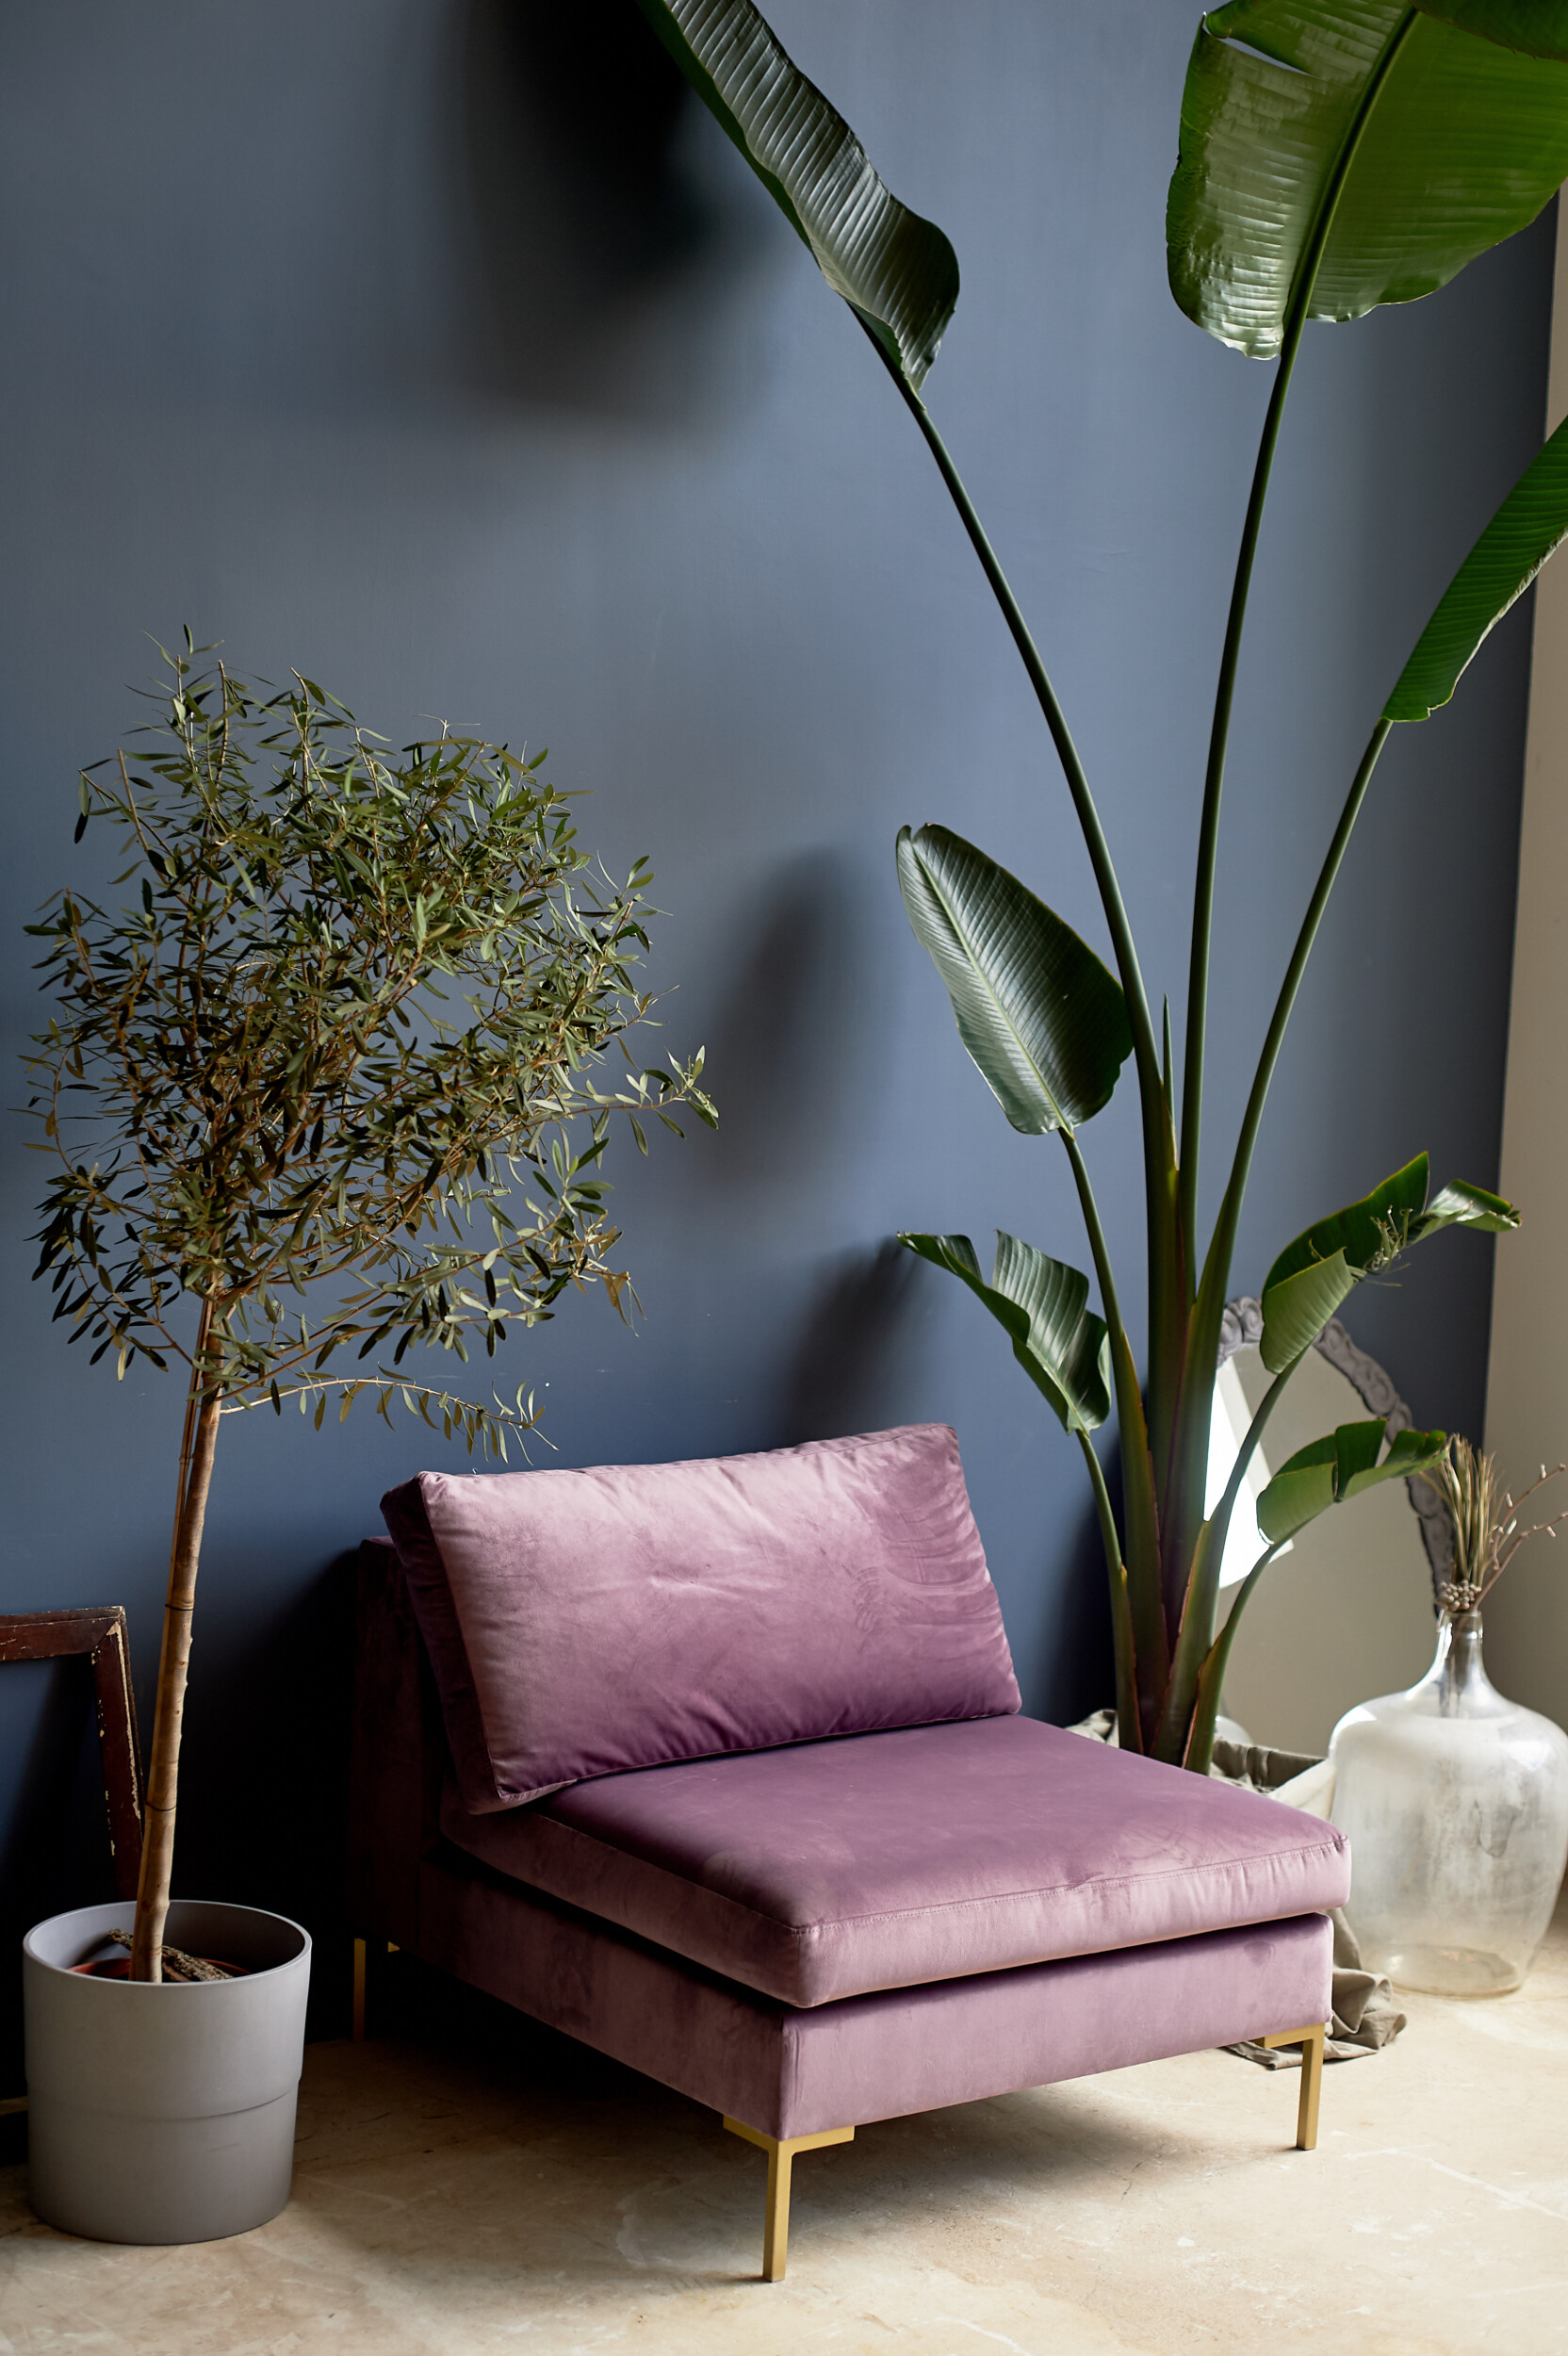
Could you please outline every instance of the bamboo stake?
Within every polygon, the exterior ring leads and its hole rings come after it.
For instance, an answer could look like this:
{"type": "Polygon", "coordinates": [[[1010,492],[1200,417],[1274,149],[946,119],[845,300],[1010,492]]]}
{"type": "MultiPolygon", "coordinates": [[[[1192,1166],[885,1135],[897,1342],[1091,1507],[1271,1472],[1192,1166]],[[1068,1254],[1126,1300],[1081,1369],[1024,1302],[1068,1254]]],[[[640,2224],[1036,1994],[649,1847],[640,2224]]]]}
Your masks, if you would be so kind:
{"type": "MultiPolygon", "coordinates": [[[[219,1400],[209,1394],[199,1407],[176,1526],[165,1614],[155,1719],[147,1779],[142,1854],[131,1963],[132,1980],[161,1980],[161,1954],[170,1898],[183,1708],[190,1651],[196,1579],[219,1426],[219,1400]]],[[[193,1386],[205,1370],[199,1348],[193,1371],[193,1386]]]]}

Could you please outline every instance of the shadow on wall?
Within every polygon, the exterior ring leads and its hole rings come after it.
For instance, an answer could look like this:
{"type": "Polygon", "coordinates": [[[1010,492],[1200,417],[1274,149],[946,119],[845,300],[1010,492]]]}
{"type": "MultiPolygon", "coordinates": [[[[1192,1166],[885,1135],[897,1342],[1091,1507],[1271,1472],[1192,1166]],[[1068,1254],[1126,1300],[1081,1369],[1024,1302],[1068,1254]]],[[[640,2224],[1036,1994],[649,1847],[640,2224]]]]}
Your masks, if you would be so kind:
{"type": "Polygon", "coordinates": [[[32,1732],[15,1781],[8,1835],[0,1846],[0,2098],[23,2089],[21,1942],[28,1928],[54,1913],[112,1898],[115,1891],[90,1669],[85,1657],[6,1664],[0,1671],[7,1717],[12,1724],[29,1723],[32,1732]]]}
{"type": "Polygon", "coordinates": [[[721,1121],[700,1160],[705,1181],[725,1194],[744,1197],[747,1217],[828,1163],[841,1168],[841,1123],[860,1088],[859,1075],[873,1016],[865,896],[859,878],[843,854],[825,849],[804,854],[774,873],[743,917],[735,973],[709,1040],[708,1074],[721,1106],[721,1121]]]}
{"type": "Polygon", "coordinates": [[[909,1345],[911,1314],[916,1308],[921,1262],[890,1237],[878,1246],[843,1256],[823,1277],[784,1383],[778,1445],[790,1446],[812,1439],[842,1436],[884,1428],[892,1411],[888,1404],[909,1345]]]}
{"type": "Polygon", "coordinates": [[[714,294],[746,277],[765,235],[743,205],[717,211],[681,160],[682,132],[700,109],[632,0],[581,0],[566,10],[542,0],[468,0],[462,19],[461,137],[470,200],[467,257],[473,271],[468,321],[470,361],[480,384],[504,396],[611,415],[662,415],[687,424],[734,370],[723,358],[735,326],[714,294]]]}
{"type": "MultiPolygon", "coordinates": [[[[351,1929],[343,1916],[357,1553],[347,1553],[301,1586],[270,1623],[250,1608],[264,1587],[260,1579],[231,1576],[220,1559],[203,1568],[211,1604],[232,1596],[235,1616],[227,1628],[207,1628],[204,1649],[194,1658],[182,1757],[176,1885],[181,1890],[272,1909],[302,1922],[315,1941],[307,2036],[343,2036],[349,2027],[351,1929]]],[[[372,1509],[366,1527],[380,1525],[372,1509]]]]}

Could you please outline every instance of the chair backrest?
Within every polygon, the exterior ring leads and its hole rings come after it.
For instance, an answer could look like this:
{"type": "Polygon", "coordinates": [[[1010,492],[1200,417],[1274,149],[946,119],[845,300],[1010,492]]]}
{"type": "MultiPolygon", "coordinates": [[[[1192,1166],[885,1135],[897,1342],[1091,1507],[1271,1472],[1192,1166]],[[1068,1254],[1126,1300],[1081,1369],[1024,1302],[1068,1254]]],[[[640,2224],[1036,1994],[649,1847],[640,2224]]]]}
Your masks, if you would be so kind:
{"type": "Polygon", "coordinates": [[[585,1778],[672,1761],[858,1732],[1016,1712],[1021,1703],[1000,1612],[971,1510],[953,1431],[923,1425],[764,1453],[671,1464],[465,1476],[422,1473],[382,1499],[435,1675],[462,1796],[470,1811],[497,1811],[585,1778]]]}

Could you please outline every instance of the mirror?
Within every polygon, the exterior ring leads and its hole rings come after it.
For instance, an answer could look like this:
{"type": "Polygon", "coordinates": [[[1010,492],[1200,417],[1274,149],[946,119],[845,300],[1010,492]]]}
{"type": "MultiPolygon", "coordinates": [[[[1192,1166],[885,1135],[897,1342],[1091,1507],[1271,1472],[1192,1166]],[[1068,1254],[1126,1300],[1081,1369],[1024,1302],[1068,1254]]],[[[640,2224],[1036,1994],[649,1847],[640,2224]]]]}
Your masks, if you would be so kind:
{"type": "MultiPolygon", "coordinates": [[[[1357,1702],[1413,1685],[1430,1665],[1435,1641],[1434,1583],[1446,1575],[1452,1548],[1446,1508],[1425,1483],[1392,1481],[1325,1513],[1297,1535],[1257,1583],[1237,1630],[1221,1707],[1258,1743],[1321,1756],[1337,1720],[1357,1702]]],[[[1359,1350],[1341,1323],[1333,1319],[1296,1372],[1274,1411],[1236,1510],[1222,1568],[1221,1615],[1264,1547],[1255,1522],[1255,1499],[1274,1470],[1298,1448],[1345,1423],[1380,1413],[1400,1430],[1412,1420],[1383,1369],[1359,1350]]],[[[1211,1443],[1208,1505],[1217,1500],[1235,1464],[1238,1446],[1270,1380],[1257,1349],[1263,1324],[1257,1301],[1242,1299],[1226,1309],[1211,1443]]]]}

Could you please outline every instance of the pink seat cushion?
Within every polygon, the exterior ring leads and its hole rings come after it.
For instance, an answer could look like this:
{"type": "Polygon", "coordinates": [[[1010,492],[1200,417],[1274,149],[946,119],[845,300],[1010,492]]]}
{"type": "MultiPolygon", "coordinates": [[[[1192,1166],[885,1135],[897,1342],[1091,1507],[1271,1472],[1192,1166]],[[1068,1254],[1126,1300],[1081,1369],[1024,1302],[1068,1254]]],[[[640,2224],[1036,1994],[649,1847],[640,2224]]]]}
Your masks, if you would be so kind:
{"type": "Polygon", "coordinates": [[[627,1774],[582,1785],[508,1817],[470,1815],[451,1792],[442,1812],[447,1838],[492,1867],[788,2004],[809,2007],[854,1995],[1298,1917],[1341,1905],[1349,1891],[1349,1851],[1332,1825],[1266,1799],[1017,1715],[896,1731],[627,1774]]]}
{"type": "Polygon", "coordinates": [[[954,1432],[925,1425],[753,1455],[671,1464],[451,1477],[426,1472],[382,1499],[434,1669],[464,1804],[470,1811],[500,1810],[580,1780],[662,1763],[864,1731],[1017,1711],[1021,1704],[1002,1621],[967,1497],[954,1432]]]}

